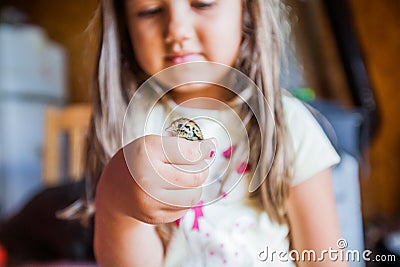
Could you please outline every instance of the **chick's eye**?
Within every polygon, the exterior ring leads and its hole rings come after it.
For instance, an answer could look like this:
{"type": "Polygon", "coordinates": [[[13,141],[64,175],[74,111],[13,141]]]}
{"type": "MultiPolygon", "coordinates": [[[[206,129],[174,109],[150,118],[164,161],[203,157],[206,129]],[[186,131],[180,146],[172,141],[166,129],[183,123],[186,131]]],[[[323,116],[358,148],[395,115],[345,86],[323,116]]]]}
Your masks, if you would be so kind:
{"type": "Polygon", "coordinates": [[[146,17],[150,17],[155,15],[161,12],[162,12],[162,8],[160,7],[152,7],[154,8],[149,8],[138,12],[138,17],[144,18],[146,17]]]}
{"type": "Polygon", "coordinates": [[[201,10],[205,10],[210,8],[216,5],[216,2],[212,1],[207,1],[209,2],[203,1],[195,1],[190,5],[195,8],[201,10]]]}

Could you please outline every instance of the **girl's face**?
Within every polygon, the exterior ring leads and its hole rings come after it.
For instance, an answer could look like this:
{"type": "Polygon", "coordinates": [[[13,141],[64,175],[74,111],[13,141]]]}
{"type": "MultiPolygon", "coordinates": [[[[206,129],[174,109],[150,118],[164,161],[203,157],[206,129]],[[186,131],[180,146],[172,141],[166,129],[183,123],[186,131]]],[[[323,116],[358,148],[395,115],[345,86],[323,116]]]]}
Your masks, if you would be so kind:
{"type": "Polygon", "coordinates": [[[241,0],[125,0],[128,27],[135,55],[139,64],[147,74],[152,75],[170,66],[181,63],[195,61],[211,61],[233,66],[238,54],[241,38],[242,9],[241,0]]]}

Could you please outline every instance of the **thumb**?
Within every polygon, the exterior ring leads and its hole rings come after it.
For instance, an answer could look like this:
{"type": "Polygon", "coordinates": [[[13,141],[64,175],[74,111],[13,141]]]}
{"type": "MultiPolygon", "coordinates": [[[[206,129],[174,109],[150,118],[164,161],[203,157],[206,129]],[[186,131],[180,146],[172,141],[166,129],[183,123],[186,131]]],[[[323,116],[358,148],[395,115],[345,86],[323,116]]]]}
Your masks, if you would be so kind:
{"type": "Polygon", "coordinates": [[[203,140],[202,140],[199,145],[201,154],[201,159],[209,159],[213,157],[214,157],[216,149],[217,143],[217,142],[216,138],[211,138],[203,140]]]}
{"type": "Polygon", "coordinates": [[[212,158],[214,156],[216,148],[216,139],[214,138],[207,139],[200,141],[190,141],[183,138],[175,137],[162,137],[163,144],[162,145],[162,161],[165,162],[172,163],[180,165],[190,165],[197,164],[199,161],[212,158]]]}

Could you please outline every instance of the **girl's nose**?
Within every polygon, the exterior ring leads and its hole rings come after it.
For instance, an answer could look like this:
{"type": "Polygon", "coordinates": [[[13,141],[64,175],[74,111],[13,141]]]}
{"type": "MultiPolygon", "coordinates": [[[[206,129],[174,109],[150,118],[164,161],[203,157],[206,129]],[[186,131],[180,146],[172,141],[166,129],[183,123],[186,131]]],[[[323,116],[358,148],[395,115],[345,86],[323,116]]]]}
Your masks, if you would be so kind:
{"type": "Polygon", "coordinates": [[[165,40],[167,44],[180,43],[188,39],[190,39],[193,33],[193,26],[191,20],[190,15],[181,8],[174,8],[176,9],[171,8],[166,26],[166,35],[165,40]]]}

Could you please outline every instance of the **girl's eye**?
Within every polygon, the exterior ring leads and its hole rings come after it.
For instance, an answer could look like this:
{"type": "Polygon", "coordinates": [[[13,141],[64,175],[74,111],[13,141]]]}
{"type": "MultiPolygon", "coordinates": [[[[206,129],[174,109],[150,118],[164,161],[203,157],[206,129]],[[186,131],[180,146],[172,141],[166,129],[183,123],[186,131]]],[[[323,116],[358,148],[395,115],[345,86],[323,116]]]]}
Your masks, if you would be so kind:
{"type": "Polygon", "coordinates": [[[141,11],[138,12],[138,17],[144,18],[146,17],[150,17],[155,15],[161,12],[162,12],[162,8],[160,7],[153,7],[155,8],[151,8],[141,11]]]}
{"type": "Polygon", "coordinates": [[[214,1],[209,2],[201,1],[196,1],[191,3],[192,7],[193,7],[200,10],[205,10],[210,8],[214,6],[215,4],[216,6],[216,2],[214,1]]]}

